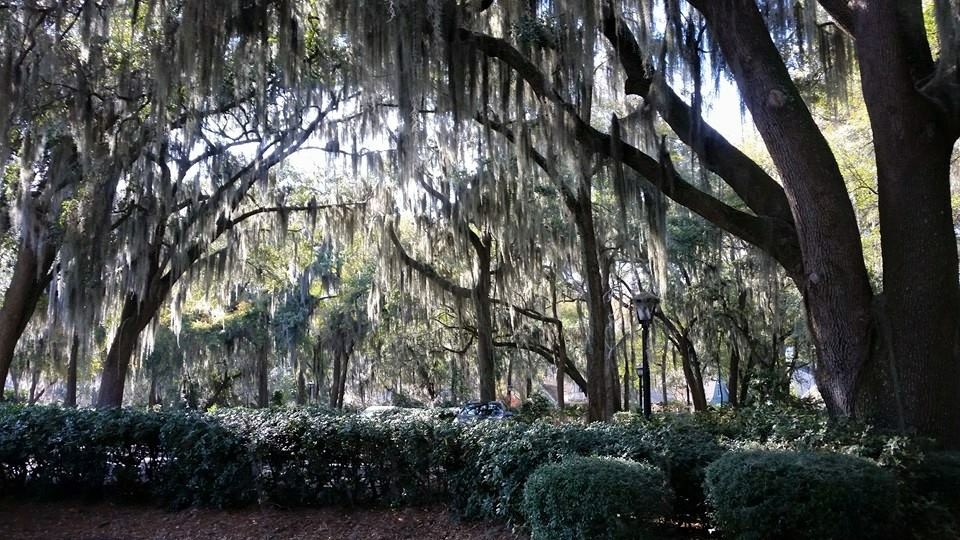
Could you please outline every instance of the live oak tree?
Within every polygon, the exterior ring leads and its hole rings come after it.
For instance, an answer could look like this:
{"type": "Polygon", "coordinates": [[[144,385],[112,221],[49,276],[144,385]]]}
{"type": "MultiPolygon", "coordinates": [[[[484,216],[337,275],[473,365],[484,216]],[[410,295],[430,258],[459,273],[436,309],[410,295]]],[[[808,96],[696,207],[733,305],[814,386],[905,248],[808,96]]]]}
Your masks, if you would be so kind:
{"type": "MultiPolygon", "coordinates": [[[[504,122],[518,124],[524,139],[554,150],[546,155],[599,156],[636,171],[674,200],[728,232],[764,250],[784,268],[803,296],[807,319],[818,353],[817,378],[831,414],[856,417],[889,427],[936,436],[948,445],[960,445],[960,411],[951,405],[960,377],[958,362],[960,315],[956,241],[950,206],[949,159],[958,134],[957,9],[951,1],[934,1],[939,52],[930,51],[920,0],[895,3],[822,1],[797,3],[744,0],[695,0],[688,2],[584,1],[532,3],[442,2],[435,11],[418,2],[394,3],[396,17],[388,21],[372,16],[380,2],[341,4],[345,29],[365,46],[363,66],[372,73],[396,65],[394,87],[407,117],[422,99],[450,111],[454,123],[495,111],[504,122]],[[858,227],[838,163],[800,94],[791,71],[811,66],[822,70],[835,96],[853,67],[854,55],[873,131],[877,166],[883,258],[882,291],[872,289],[864,263],[858,227]],[[699,189],[672,167],[667,153],[654,151],[624,125],[610,130],[582,113],[596,92],[638,96],[695,153],[703,167],[719,176],[739,197],[742,205],[732,206],[699,189]],[[702,81],[707,65],[732,77],[776,167],[776,173],[766,172],[702,119],[702,81]],[[597,53],[610,53],[612,74],[602,87],[592,67],[597,53]],[[692,82],[689,103],[671,86],[675,73],[692,82]]],[[[417,124],[408,121],[405,134],[409,143],[417,141],[417,124]]],[[[447,129],[450,144],[457,145],[456,129],[447,129]]]]}
{"type": "MultiPolygon", "coordinates": [[[[67,218],[56,279],[49,293],[62,322],[74,334],[84,335],[115,306],[120,311],[119,324],[105,360],[98,403],[102,406],[120,405],[127,368],[141,333],[151,322],[179,279],[206,254],[207,248],[241,222],[265,214],[283,214],[292,210],[318,211],[316,202],[292,209],[267,201],[267,205],[242,205],[252,186],[265,183],[269,170],[302,145],[346,96],[334,73],[341,60],[317,27],[300,26],[301,6],[190,2],[170,6],[146,2],[116,3],[91,10],[89,2],[56,4],[2,5],[0,12],[10,32],[5,34],[4,105],[2,150],[6,156],[10,138],[21,139],[22,202],[16,210],[32,212],[30,184],[43,144],[41,114],[56,114],[57,106],[69,113],[62,147],[75,149],[80,158],[69,171],[85,179],[85,190],[77,192],[75,212],[67,218]],[[53,89],[41,112],[33,115],[31,85],[53,89]],[[254,148],[246,160],[240,148],[254,148]]],[[[9,288],[2,316],[12,321],[2,337],[4,356],[9,357],[42,286],[9,288]]],[[[35,233],[31,221],[20,227],[27,254],[52,253],[32,265],[22,264],[24,279],[43,280],[58,245],[35,233]]],[[[201,262],[223,267],[229,253],[220,250],[201,262]]],[[[62,190],[66,175],[45,182],[62,190]]],[[[6,375],[8,357],[0,365],[6,375]]]]}
{"type": "MultiPolygon", "coordinates": [[[[51,51],[74,43],[86,77],[69,78],[62,109],[76,114],[68,137],[81,159],[81,213],[89,244],[75,243],[67,231],[59,273],[90,276],[97,291],[105,276],[71,270],[121,268],[129,276],[115,302],[119,310],[126,294],[143,295],[149,282],[149,265],[103,264],[124,250],[112,250],[114,212],[151,215],[159,200],[143,199],[142,210],[117,206],[121,179],[152,178],[163,184],[163,166],[216,143],[197,139],[195,114],[217,113],[223,83],[255,120],[275,120],[295,131],[310,127],[296,115],[270,115],[280,104],[267,82],[296,95],[310,85],[302,79],[307,21],[334,33],[351,51],[353,61],[336,65],[368,95],[389,96],[396,106],[397,165],[401,175],[412,175],[428,140],[436,139],[452,161],[489,160],[509,164],[497,181],[509,183],[538,172],[537,155],[580,182],[605,169],[626,201],[634,200],[642,182],[731,235],[756,247],[780,265],[801,294],[811,338],[817,350],[817,382],[830,413],[938,438],[948,446],[960,446],[960,411],[953,404],[960,381],[960,302],[955,214],[951,207],[950,158],[960,131],[958,12],[955,1],[731,0],[568,0],[516,2],[485,0],[185,1],[176,6],[150,1],[105,3],[96,10],[91,2],[1,4],[0,162],[13,151],[32,164],[21,168],[22,186],[30,185],[42,152],[25,151],[52,147],[21,135],[41,117],[23,116],[32,97],[47,95],[44,74],[77,73],[51,51]],[[843,89],[858,80],[872,129],[883,276],[871,281],[863,251],[860,226],[836,154],[812,114],[800,86],[819,85],[832,100],[860,99],[843,89]],[[771,159],[772,169],[762,167],[703,120],[705,87],[708,77],[731,77],[771,159]],[[122,78],[109,69],[110,45],[123,34],[148,36],[153,47],[138,66],[153,80],[122,78]],[[659,123],[736,196],[734,201],[709,191],[676,166],[671,142],[649,128],[659,123]],[[597,114],[596,101],[622,105],[615,115],[597,114]],[[107,203],[91,200],[91,193],[106,194],[107,203]]],[[[225,203],[206,222],[205,242],[241,210],[225,203]]],[[[29,210],[34,191],[22,189],[3,203],[29,210]]],[[[47,276],[42,256],[21,273],[27,281],[47,276]]],[[[5,301],[3,329],[19,329],[24,310],[10,315],[5,301]]],[[[386,125],[367,110],[364,129],[370,134],[386,125]]],[[[99,314],[101,305],[93,298],[71,304],[99,314]]],[[[118,404],[117,384],[110,383],[103,403],[118,404]]],[[[42,255],[47,244],[25,243],[24,253],[42,255]]],[[[158,231],[148,227],[144,240],[122,245],[148,246],[158,231]]],[[[0,353],[12,348],[8,331],[0,336],[0,353]]],[[[293,102],[308,107],[333,101],[327,93],[318,102],[293,102]]],[[[604,418],[609,408],[593,406],[591,417],[604,418]]],[[[11,298],[10,308],[30,304],[30,298],[11,298]]],[[[192,253],[180,237],[175,252],[192,253]]],[[[588,369],[594,386],[603,373],[588,369]]],[[[593,265],[583,277],[596,280],[593,265]]],[[[260,130],[271,123],[250,121],[260,130]]]]}

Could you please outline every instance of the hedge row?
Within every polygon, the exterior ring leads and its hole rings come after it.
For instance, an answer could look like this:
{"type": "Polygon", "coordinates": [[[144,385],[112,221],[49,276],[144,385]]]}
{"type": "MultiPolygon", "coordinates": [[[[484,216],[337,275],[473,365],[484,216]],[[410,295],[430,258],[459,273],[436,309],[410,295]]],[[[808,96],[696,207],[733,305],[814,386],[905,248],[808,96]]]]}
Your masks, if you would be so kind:
{"type": "MultiPolygon", "coordinates": [[[[466,427],[428,413],[367,418],[306,409],[222,410],[215,413],[71,410],[51,407],[1,406],[0,411],[0,494],[139,498],[177,507],[192,505],[232,506],[266,502],[285,506],[370,503],[398,505],[443,499],[467,517],[500,518],[522,526],[533,514],[531,504],[547,504],[544,499],[525,499],[525,487],[533,471],[562,462],[567,469],[585,466],[578,456],[597,456],[627,460],[665,480],[661,490],[645,487],[643,496],[673,502],[661,518],[705,522],[710,519],[733,538],[741,535],[737,517],[753,503],[726,494],[725,489],[741,497],[762,492],[770,503],[808,515],[812,508],[802,497],[821,479],[825,489],[847,489],[831,479],[845,476],[871,494],[873,486],[888,494],[884,504],[894,505],[900,492],[900,514],[944,535],[954,534],[960,499],[960,458],[953,454],[931,454],[915,441],[831,425],[807,411],[745,411],[736,417],[724,414],[660,416],[649,422],[626,416],[621,423],[588,425],[510,422],[490,422],[466,427]],[[865,457],[856,466],[879,463],[896,478],[891,489],[888,476],[839,473],[806,456],[841,452],[865,457]],[[744,473],[760,469],[757,463],[736,461],[770,450],[780,452],[760,460],[792,483],[771,483],[768,476],[744,473]],[[707,507],[704,484],[713,505],[707,507]]],[[[790,518],[769,510],[756,511],[786,524],[790,518]]],[[[573,489],[574,499],[592,487],[578,483],[573,489]]],[[[604,506],[598,503],[572,510],[586,511],[604,506]]],[[[625,463],[600,460],[607,469],[625,463]]],[[[550,523],[543,513],[537,523],[550,523]]],[[[846,497],[862,502],[870,497],[846,497]]],[[[561,508],[561,498],[549,504],[561,508]]]]}
{"type": "Polygon", "coordinates": [[[445,442],[455,440],[452,424],[427,420],[378,420],[299,409],[264,411],[234,409],[211,414],[122,410],[70,410],[51,407],[0,407],[0,488],[4,494],[17,493],[47,496],[74,496],[152,499],[177,508],[191,505],[230,506],[267,502],[283,505],[318,505],[379,501],[396,504],[427,498],[443,491],[444,468],[450,452],[445,442]]]}

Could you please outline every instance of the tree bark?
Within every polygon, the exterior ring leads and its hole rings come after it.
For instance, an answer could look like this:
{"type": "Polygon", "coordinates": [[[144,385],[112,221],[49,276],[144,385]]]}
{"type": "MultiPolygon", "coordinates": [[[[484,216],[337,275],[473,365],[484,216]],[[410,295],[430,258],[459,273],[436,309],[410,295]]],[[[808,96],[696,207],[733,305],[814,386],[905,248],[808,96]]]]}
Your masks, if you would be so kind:
{"type": "Polygon", "coordinates": [[[623,411],[630,411],[630,391],[631,387],[630,382],[631,378],[630,363],[629,358],[626,325],[624,318],[621,316],[620,323],[620,328],[622,339],[622,346],[624,373],[623,382],[623,411]]]}
{"type": "MultiPolygon", "coordinates": [[[[41,374],[41,369],[37,366],[33,366],[30,370],[31,382],[28,395],[28,405],[34,405],[40,396],[36,394],[41,374]]],[[[42,395],[43,391],[41,390],[40,394],[42,395]]]]}
{"type": "Polygon", "coordinates": [[[307,403],[306,379],[304,371],[301,366],[298,365],[296,372],[297,381],[296,404],[302,406],[307,403]]]}
{"type": "Polygon", "coordinates": [[[661,404],[664,410],[668,401],[667,392],[667,350],[668,348],[666,339],[664,342],[663,353],[661,357],[661,385],[662,397],[661,404]]]}
{"type": "Polygon", "coordinates": [[[473,245],[478,258],[478,276],[471,294],[474,305],[477,327],[477,345],[480,400],[485,402],[496,400],[496,386],[495,349],[493,341],[493,325],[490,300],[491,280],[490,266],[491,262],[490,238],[488,234],[482,239],[477,238],[473,245]]]}
{"type": "Polygon", "coordinates": [[[558,310],[558,302],[556,286],[557,275],[551,276],[551,305],[553,318],[557,321],[556,328],[556,359],[555,363],[556,369],[557,403],[559,409],[563,409],[565,404],[565,365],[567,358],[567,352],[563,326],[560,320],[558,310]]]}
{"type": "Polygon", "coordinates": [[[130,361],[136,349],[140,334],[158,312],[161,304],[169,292],[169,286],[164,284],[165,280],[160,283],[153,283],[148,290],[148,297],[142,301],[135,293],[128,293],[125,298],[121,313],[120,323],[103,364],[100,387],[97,400],[97,408],[114,408],[122,406],[123,394],[130,361]]]}
{"type": "Polygon", "coordinates": [[[66,383],[66,389],[64,402],[64,406],[70,408],[75,408],[77,405],[77,398],[78,366],[80,350],[80,342],[79,337],[75,334],[72,338],[68,361],[68,365],[66,383]]]}
{"type": "MultiPolygon", "coordinates": [[[[329,391],[329,403],[332,408],[338,408],[340,381],[342,376],[343,366],[342,355],[338,352],[335,351],[333,355],[333,370],[331,384],[329,391]]],[[[398,391],[402,392],[402,388],[398,391]]]]}
{"type": "Polygon", "coordinates": [[[730,405],[735,407],[739,405],[738,394],[739,389],[740,365],[741,356],[737,345],[733,344],[730,350],[730,356],[728,381],[727,385],[728,393],[728,401],[730,405]]]}
{"type": "Polygon", "coordinates": [[[20,240],[17,256],[10,282],[4,296],[3,306],[0,310],[0,399],[2,399],[6,380],[10,370],[17,344],[34,312],[37,303],[49,283],[51,276],[50,270],[56,253],[55,248],[50,245],[44,246],[39,252],[24,239],[20,240]]]}
{"type": "Polygon", "coordinates": [[[340,375],[340,379],[337,392],[337,408],[342,409],[344,405],[345,391],[346,383],[348,372],[348,366],[351,353],[347,352],[343,354],[340,375]]]}
{"type": "MultiPolygon", "coordinates": [[[[857,416],[859,396],[858,388],[871,355],[871,319],[873,315],[872,293],[862,254],[859,231],[852,205],[834,155],[798,92],[753,0],[691,0],[692,4],[703,13],[726,59],[743,98],[781,176],[794,218],[803,261],[803,275],[790,272],[804,299],[811,334],[818,347],[818,384],[827,407],[834,416],[857,416]]],[[[874,80],[873,85],[884,86],[886,81],[874,80]]]]}
{"type": "Polygon", "coordinates": [[[608,394],[608,370],[605,347],[607,328],[607,314],[604,297],[605,288],[603,282],[599,258],[598,243],[593,218],[589,178],[584,174],[579,183],[576,197],[567,196],[568,206],[573,213],[576,227],[580,238],[583,275],[587,296],[589,331],[587,341],[588,421],[610,421],[615,410],[608,394]]]}
{"type": "Polygon", "coordinates": [[[621,401],[619,377],[616,355],[616,342],[615,319],[612,304],[612,297],[610,289],[610,277],[613,258],[609,252],[600,256],[601,268],[601,281],[604,287],[603,296],[603,306],[606,321],[604,351],[607,369],[606,392],[610,418],[616,412],[621,410],[621,401]]]}
{"type": "Polygon", "coordinates": [[[682,327],[679,323],[675,323],[662,312],[658,312],[657,316],[663,323],[669,339],[681,356],[681,363],[688,390],[688,398],[693,401],[694,411],[703,411],[707,409],[708,405],[705,393],[702,376],[702,369],[693,342],[689,337],[690,327],[682,327]]]}
{"type": "MultiPolygon", "coordinates": [[[[876,305],[877,331],[887,338],[855,382],[853,414],[885,426],[936,437],[947,446],[960,447],[960,409],[955,402],[960,383],[960,293],[956,236],[952,219],[949,169],[952,149],[958,134],[958,125],[951,123],[950,104],[944,107],[929,88],[940,82],[926,41],[921,1],[910,0],[896,3],[872,2],[853,3],[854,31],[864,99],[871,122],[877,165],[883,270],[883,294],[876,305]]],[[[960,95],[954,87],[950,91],[954,106],[960,95]]]]}
{"type": "Polygon", "coordinates": [[[262,408],[269,407],[270,403],[269,386],[269,346],[265,343],[261,343],[256,346],[257,399],[257,407],[262,408]]]}
{"type": "Polygon", "coordinates": [[[159,403],[158,388],[158,384],[156,375],[151,375],[150,381],[150,385],[148,393],[148,407],[152,408],[159,403]]]}

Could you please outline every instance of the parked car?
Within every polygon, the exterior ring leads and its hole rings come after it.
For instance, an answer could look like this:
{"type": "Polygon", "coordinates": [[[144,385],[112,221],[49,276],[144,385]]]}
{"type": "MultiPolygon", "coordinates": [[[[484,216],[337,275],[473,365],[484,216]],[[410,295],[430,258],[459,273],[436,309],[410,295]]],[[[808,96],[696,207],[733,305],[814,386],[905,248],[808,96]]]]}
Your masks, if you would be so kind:
{"type": "Polygon", "coordinates": [[[503,420],[512,417],[513,413],[507,410],[503,403],[499,401],[491,401],[489,402],[469,402],[462,407],[454,420],[455,423],[471,423],[482,420],[503,420]]]}

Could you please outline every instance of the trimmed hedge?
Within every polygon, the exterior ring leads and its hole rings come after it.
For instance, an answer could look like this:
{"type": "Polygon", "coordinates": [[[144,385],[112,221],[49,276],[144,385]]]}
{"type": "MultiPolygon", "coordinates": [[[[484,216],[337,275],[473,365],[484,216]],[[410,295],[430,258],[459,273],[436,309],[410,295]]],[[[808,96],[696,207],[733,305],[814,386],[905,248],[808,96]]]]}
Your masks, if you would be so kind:
{"type": "Polygon", "coordinates": [[[915,465],[908,470],[907,474],[915,491],[921,496],[929,498],[942,504],[956,515],[960,517],[960,452],[931,452],[915,465]]]}
{"type": "Polygon", "coordinates": [[[263,502],[288,505],[345,504],[368,502],[399,504],[427,499],[443,492],[444,468],[455,429],[449,422],[398,419],[372,420],[357,416],[333,415],[303,409],[253,410],[231,409],[211,414],[125,410],[71,410],[52,407],[4,407],[0,409],[0,487],[3,492],[50,496],[75,495],[100,497],[153,499],[173,507],[196,505],[223,507],[263,502]]]}
{"type": "MultiPolygon", "coordinates": [[[[225,507],[264,502],[285,506],[345,504],[404,504],[444,500],[465,517],[504,519],[522,527],[526,522],[524,490],[531,473],[540,467],[580,456],[601,456],[650,463],[663,470],[673,494],[675,518],[687,521],[705,521],[704,470],[714,470],[714,480],[707,474],[707,487],[713,486],[715,515],[751,511],[752,501],[721,496],[728,482],[718,478],[733,473],[738,486],[750,483],[748,472],[732,473],[733,465],[710,465],[731,448],[817,449],[862,455],[901,475],[902,516],[931,530],[954,530],[958,503],[960,460],[956,456],[931,454],[913,440],[844,426],[832,427],[809,410],[747,409],[736,415],[723,411],[692,415],[656,415],[651,421],[623,414],[619,424],[527,423],[515,421],[454,424],[439,410],[401,411],[375,419],[317,409],[223,409],[209,414],[171,411],[69,409],[0,405],[0,495],[137,499],[179,507],[192,505],[225,507]]],[[[778,464],[791,475],[837,493],[855,490],[872,493],[875,477],[842,475],[807,467],[809,452],[781,454],[778,464]]],[[[770,486],[783,500],[795,496],[784,486],[770,486]]],[[[884,493],[885,515],[893,515],[891,496],[884,493]]],[[[836,513],[850,512],[844,506],[827,502],[836,513]]],[[[758,491],[752,487],[734,494],[743,498],[758,491]]],[[[818,508],[818,504],[803,501],[802,508],[818,508]]],[[[767,514],[779,516],[780,509],[773,507],[767,514]]]]}
{"type": "Polygon", "coordinates": [[[894,474],[865,459],[847,455],[807,452],[782,452],[757,451],[727,453],[706,469],[705,489],[715,523],[724,537],[742,539],[782,538],[787,539],[815,538],[822,539],[883,538],[892,537],[897,521],[898,484],[894,474]]]}
{"type": "Polygon", "coordinates": [[[574,424],[553,425],[541,422],[526,424],[510,422],[486,422],[467,427],[458,437],[457,462],[451,466],[449,485],[454,504],[467,518],[506,518],[515,523],[524,523],[522,506],[524,486],[529,475],[539,466],[557,462],[566,457],[595,455],[617,457],[641,461],[659,461],[662,457],[644,440],[642,431],[609,424],[596,423],[585,426],[574,424]]]}
{"type": "Polygon", "coordinates": [[[591,457],[574,457],[555,464],[543,465],[531,475],[524,490],[523,508],[531,531],[531,540],[554,540],[633,539],[642,538],[645,530],[654,529],[654,521],[670,517],[672,494],[663,471],[653,466],[623,459],[591,457]]]}

